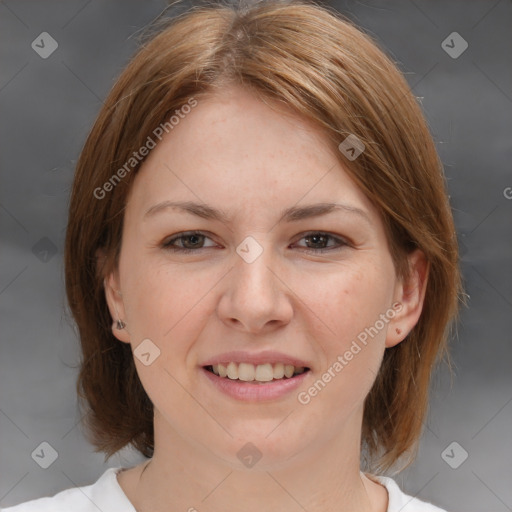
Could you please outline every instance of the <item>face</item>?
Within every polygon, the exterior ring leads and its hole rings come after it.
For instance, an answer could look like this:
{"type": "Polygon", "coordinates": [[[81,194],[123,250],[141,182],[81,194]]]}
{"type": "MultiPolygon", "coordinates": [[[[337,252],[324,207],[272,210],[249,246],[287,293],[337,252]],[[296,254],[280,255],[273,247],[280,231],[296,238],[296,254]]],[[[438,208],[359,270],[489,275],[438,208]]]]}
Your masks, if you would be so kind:
{"type": "Polygon", "coordinates": [[[243,467],[237,452],[250,441],[263,456],[260,464],[273,469],[282,461],[308,455],[350,436],[359,435],[363,402],[378,372],[385,349],[401,341],[419,318],[426,274],[419,253],[411,255],[412,281],[402,282],[396,277],[381,217],[343,168],[343,155],[332,153],[319,129],[284,109],[274,109],[239,87],[198,101],[198,105],[153,149],[135,179],[126,206],[119,266],[107,277],[107,298],[113,319],[121,318],[128,327],[113,332],[122,342],[131,343],[139,377],[155,408],[155,426],[192,448],[237,467],[243,467]],[[170,203],[189,203],[185,210],[170,203]],[[330,211],[317,205],[336,204],[330,211]]]}

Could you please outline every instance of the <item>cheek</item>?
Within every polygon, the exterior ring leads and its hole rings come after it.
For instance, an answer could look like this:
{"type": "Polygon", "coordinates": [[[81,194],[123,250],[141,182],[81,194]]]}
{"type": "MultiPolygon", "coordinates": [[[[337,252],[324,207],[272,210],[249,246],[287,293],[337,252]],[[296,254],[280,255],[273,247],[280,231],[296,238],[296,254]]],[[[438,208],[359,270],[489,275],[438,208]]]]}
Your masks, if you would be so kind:
{"type": "Polygon", "coordinates": [[[148,337],[156,343],[165,358],[175,357],[187,350],[188,346],[204,326],[210,317],[208,291],[213,290],[221,275],[212,270],[201,272],[186,272],[177,265],[172,266],[150,257],[139,256],[127,260],[124,269],[126,295],[128,299],[125,303],[126,314],[130,324],[130,332],[133,338],[132,344],[148,337]]]}
{"type": "Polygon", "coordinates": [[[330,328],[329,342],[335,348],[341,349],[350,340],[356,338],[359,333],[376,322],[381,314],[385,313],[391,304],[393,288],[392,283],[392,270],[386,265],[376,262],[366,263],[362,261],[360,265],[347,266],[322,278],[318,276],[311,276],[303,285],[304,295],[309,289],[310,304],[312,309],[330,328]]]}
{"type": "Polygon", "coordinates": [[[125,305],[134,359],[139,377],[146,391],[157,407],[177,407],[190,399],[179,383],[185,384],[188,380],[190,371],[188,355],[210,316],[205,308],[209,305],[207,300],[200,300],[215,282],[212,274],[192,277],[182,271],[151,262],[149,258],[134,258],[125,269],[125,283],[126,295],[130,299],[125,305]],[[139,354],[150,353],[145,362],[139,354]]]}
{"type": "Polygon", "coordinates": [[[319,381],[313,389],[305,390],[309,396],[323,395],[323,403],[338,406],[345,410],[350,410],[362,401],[370,389],[377,375],[385,348],[387,326],[390,318],[386,315],[392,299],[392,269],[385,265],[371,264],[344,270],[332,276],[324,284],[328,284],[328,293],[319,289],[316,295],[317,301],[312,307],[326,323],[329,327],[326,335],[316,338],[317,343],[321,344],[326,357],[324,366],[319,373],[319,381]]]}

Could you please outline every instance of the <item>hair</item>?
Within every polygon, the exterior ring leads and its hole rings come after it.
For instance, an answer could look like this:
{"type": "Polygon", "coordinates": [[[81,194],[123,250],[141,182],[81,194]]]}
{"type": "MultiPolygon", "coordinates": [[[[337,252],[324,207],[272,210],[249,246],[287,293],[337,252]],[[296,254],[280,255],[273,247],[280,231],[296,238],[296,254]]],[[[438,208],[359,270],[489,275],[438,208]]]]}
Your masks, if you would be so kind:
{"type": "Polygon", "coordinates": [[[429,386],[434,364],[448,355],[447,345],[462,296],[456,236],[442,166],[421,109],[400,71],[371,38],[336,11],[313,2],[265,0],[244,8],[225,4],[198,5],[164,22],[141,46],[110,91],[89,134],[78,161],[71,193],[65,248],[65,278],[68,301],[79,332],[82,356],[77,383],[79,405],[86,411],[84,418],[88,440],[108,458],[129,444],[146,457],[152,457],[154,451],[153,406],[138,377],[130,345],[119,342],[113,334],[103,284],[104,277],[117,265],[121,244],[124,210],[133,179],[146,158],[141,158],[128,173],[118,172],[160,125],[191,98],[200,99],[229,85],[241,85],[272,106],[283,105],[317,125],[351,177],[377,208],[383,220],[397,276],[405,279],[409,273],[407,255],[416,248],[422,249],[430,266],[423,309],[417,324],[401,343],[385,350],[381,367],[364,405],[361,447],[373,470],[385,471],[404,459],[408,465],[414,458],[428,407],[429,386]],[[355,135],[366,147],[356,160],[348,160],[337,147],[349,135],[355,135]],[[119,178],[105,199],[98,199],[97,191],[117,173],[119,178]],[[97,250],[101,248],[107,256],[103,265],[98,265],[97,250]]]}

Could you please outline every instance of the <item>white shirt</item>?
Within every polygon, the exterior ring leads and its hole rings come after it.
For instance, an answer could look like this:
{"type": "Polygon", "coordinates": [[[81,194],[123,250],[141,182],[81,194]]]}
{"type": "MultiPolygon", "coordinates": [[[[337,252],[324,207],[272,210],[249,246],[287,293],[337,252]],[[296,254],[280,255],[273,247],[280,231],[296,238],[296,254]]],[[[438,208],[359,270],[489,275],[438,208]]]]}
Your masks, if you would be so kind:
{"type": "MultiPolygon", "coordinates": [[[[85,486],[67,489],[56,494],[52,497],[45,497],[32,500],[7,508],[2,508],[0,512],[131,512],[137,512],[123,491],[117,480],[117,474],[122,468],[108,468],[99,479],[93,484],[85,486]]],[[[407,495],[402,492],[394,480],[388,477],[370,475],[388,490],[389,502],[387,512],[446,512],[440,508],[407,495]]]]}

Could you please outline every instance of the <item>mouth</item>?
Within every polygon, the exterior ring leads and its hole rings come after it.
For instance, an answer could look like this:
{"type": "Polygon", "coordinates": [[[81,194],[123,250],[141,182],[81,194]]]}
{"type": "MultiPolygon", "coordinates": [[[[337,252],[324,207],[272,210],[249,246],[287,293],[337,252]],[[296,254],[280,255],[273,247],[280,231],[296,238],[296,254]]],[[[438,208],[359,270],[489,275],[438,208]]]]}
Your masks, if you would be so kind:
{"type": "Polygon", "coordinates": [[[309,367],[286,364],[281,362],[260,364],[257,365],[250,363],[227,362],[223,363],[203,366],[205,370],[223,379],[255,384],[267,384],[278,381],[288,381],[296,378],[301,375],[310,371],[309,367]]]}
{"type": "Polygon", "coordinates": [[[298,388],[307,384],[310,380],[314,370],[308,359],[300,359],[288,353],[269,350],[254,352],[237,350],[217,355],[208,360],[202,361],[200,367],[200,374],[206,377],[205,383],[231,399],[248,402],[273,402],[283,400],[292,400],[298,388]]]}

